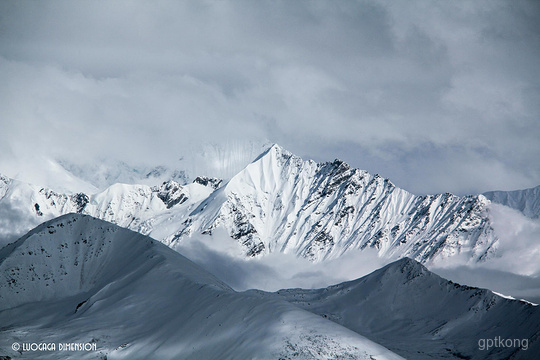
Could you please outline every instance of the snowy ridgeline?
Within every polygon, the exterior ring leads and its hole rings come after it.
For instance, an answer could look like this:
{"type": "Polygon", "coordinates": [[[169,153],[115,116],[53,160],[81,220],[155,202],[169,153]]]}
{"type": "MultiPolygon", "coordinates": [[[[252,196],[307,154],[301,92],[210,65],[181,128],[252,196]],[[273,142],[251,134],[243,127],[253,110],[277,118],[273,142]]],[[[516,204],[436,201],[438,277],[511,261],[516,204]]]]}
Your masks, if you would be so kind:
{"type": "Polygon", "coordinates": [[[538,307],[521,301],[502,298],[486,290],[462,286],[440,278],[412,259],[402,259],[360,279],[318,290],[289,289],[271,293],[252,291],[239,293],[178,253],[146,236],[85,215],[69,214],[45,223],[0,251],[0,355],[28,359],[97,358],[106,359],[253,359],[398,359],[402,357],[413,359],[532,359],[539,354],[540,314],[538,307]],[[96,352],[26,352],[22,354],[10,349],[13,342],[84,343],[95,344],[96,352]],[[478,340],[495,337],[527,339],[527,350],[516,348],[479,349],[478,340]]]}
{"type": "Polygon", "coordinates": [[[540,186],[538,186],[533,188],[521,190],[509,191],[495,191],[487,192],[483,194],[487,198],[493,202],[510,207],[519,211],[529,218],[540,218],[540,186]]]}
{"type": "Polygon", "coordinates": [[[225,183],[213,178],[197,178],[193,183],[182,185],[172,179],[159,186],[116,184],[97,194],[60,194],[50,190],[2,177],[0,181],[0,242],[5,243],[13,240],[41,222],[69,212],[88,214],[153,237],[171,246],[187,240],[193,235],[210,234],[222,228],[243,246],[246,256],[257,256],[279,251],[316,261],[335,259],[352,250],[373,249],[385,258],[411,257],[423,263],[460,254],[474,261],[483,260],[492,256],[497,250],[497,239],[489,220],[489,201],[483,195],[459,197],[449,194],[417,196],[396,187],[387,179],[350,167],[342,161],[323,163],[305,161],[274,145],[225,183]]]}

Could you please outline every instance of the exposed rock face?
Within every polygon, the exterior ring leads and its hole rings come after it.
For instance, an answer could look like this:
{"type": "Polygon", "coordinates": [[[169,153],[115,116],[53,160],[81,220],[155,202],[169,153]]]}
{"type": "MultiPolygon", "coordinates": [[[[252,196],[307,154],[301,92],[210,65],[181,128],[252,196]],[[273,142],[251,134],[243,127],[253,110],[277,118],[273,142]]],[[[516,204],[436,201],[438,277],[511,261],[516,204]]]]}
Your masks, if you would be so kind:
{"type": "Polygon", "coordinates": [[[222,179],[214,178],[203,176],[199,176],[194,179],[193,183],[198,183],[204,186],[208,186],[214,188],[212,189],[216,189],[222,184],[223,180],[222,179]]]}
{"type": "Polygon", "coordinates": [[[89,201],[89,196],[83,193],[78,193],[74,195],[73,195],[71,200],[76,204],[77,209],[77,213],[82,213],[89,201]]]}
{"type": "Polygon", "coordinates": [[[172,181],[165,182],[158,188],[153,190],[157,191],[157,195],[164,203],[167,207],[169,209],[178,204],[184,203],[188,198],[186,194],[181,190],[183,190],[182,186],[175,181],[171,180],[172,181]]]}

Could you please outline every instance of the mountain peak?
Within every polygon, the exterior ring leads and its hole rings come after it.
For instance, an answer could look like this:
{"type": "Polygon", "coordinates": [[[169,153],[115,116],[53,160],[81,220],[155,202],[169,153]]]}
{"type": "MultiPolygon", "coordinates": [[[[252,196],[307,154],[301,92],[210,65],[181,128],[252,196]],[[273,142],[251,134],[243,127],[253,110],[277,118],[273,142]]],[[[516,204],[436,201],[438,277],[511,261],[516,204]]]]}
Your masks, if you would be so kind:
{"type": "Polygon", "coordinates": [[[383,268],[383,270],[390,271],[397,271],[401,273],[406,275],[408,280],[410,280],[416,277],[428,274],[432,274],[426,267],[419,262],[415,260],[408,257],[404,257],[390,264],[383,268]]]}
{"type": "Polygon", "coordinates": [[[174,261],[178,266],[177,270],[178,274],[195,282],[212,284],[223,289],[230,289],[229,287],[179,254],[157,241],[138,233],[88,215],[70,213],[56,218],[40,225],[16,241],[0,249],[0,273],[7,277],[7,282],[0,282],[0,305],[11,307],[34,301],[48,300],[61,296],[71,296],[88,291],[98,285],[103,285],[110,281],[110,276],[123,272],[136,272],[144,268],[146,272],[155,267],[160,267],[163,260],[174,261]]]}
{"type": "Polygon", "coordinates": [[[348,249],[376,248],[380,255],[390,257],[409,256],[422,261],[429,261],[438,256],[448,256],[472,249],[472,258],[483,256],[494,237],[489,229],[483,230],[489,223],[476,220],[482,215],[482,207],[477,204],[480,200],[454,197],[443,199],[439,196],[416,196],[393,185],[388,179],[352,167],[340,159],[322,163],[304,160],[275,143],[263,153],[228,182],[221,191],[213,196],[215,206],[208,206],[211,201],[206,201],[191,214],[186,226],[173,235],[174,239],[198,232],[209,235],[217,226],[224,226],[230,236],[245,246],[247,255],[252,256],[277,251],[292,253],[316,262],[341,256],[348,249]],[[477,231],[468,224],[481,228],[477,231]]]}
{"type": "Polygon", "coordinates": [[[273,143],[269,148],[269,150],[272,150],[278,153],[292,154],[290,152],[280,145],[276,143],[273,143]]]}
{"type": "MultiPolygon", "coordinates": [[[[305,309],[330,319],[359,333],[370,334],[377,341],[408,359],[432,359],[436,358],[469,359],[485,359],[487,353],[478,347],[477,338],[493,338],[497,336],[531,339],[531,353],[538,354],[536,341],[540,311],[533,306],[520,301],[505,299],[487,290],[454,283],[431,272],[418,262],[405,257],[359,279],[335,285],[322,289],[290,289],[280,290],[277,295],[305,309]],[[424,338],[421,346],[414,342],[424,338]]],[[[526,352],[516,354],[516,349],[501,348],[488,354],[489,359],[531,359],[526,352]]]]}
{"type": "Polygon", "coordinates": [[[282,157],[289,157],[293,156],[293,154],[281,146],[275,143],[274,143],[254,159],[252,163],[255,163],[264,158],[271,157],[279,158],[282,157]]]}

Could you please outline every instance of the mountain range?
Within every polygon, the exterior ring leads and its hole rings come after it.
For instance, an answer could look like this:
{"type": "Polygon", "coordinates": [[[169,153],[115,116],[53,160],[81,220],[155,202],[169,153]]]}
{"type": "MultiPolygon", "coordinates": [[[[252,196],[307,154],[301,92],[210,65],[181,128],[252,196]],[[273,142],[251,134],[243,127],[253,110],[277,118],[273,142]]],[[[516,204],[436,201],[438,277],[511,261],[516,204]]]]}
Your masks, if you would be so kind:
{"type": "Polygon", "coordinates": [[[351,251],[369,248],[375,250],[382,258],[395,259],[406,256],[427,264],[458,255],[463,256],[473,262],[482,262],[496,255],[499,242],[490,220],[490,200],[517,208],[532,217],[538,209],[538,188],[517,192],[509,192],[506,196],[501,192],[459,197],[451,194],[415,195],[397,187],[389,180],[349,166],[341,160],[322,163],[302,159],[274,144],[229,180],[197,176],[191,184],[170,180],[156,186],[133,184],[115,184],[95,194],[77,193],[67,194],[0,176],[0,244],[6,244],[43,221],[71,212],[87,214],[153,237],[172,247],[197,235],[210,235],[217,229],[224,229],[229,236],[242,244],[245,256],[254,257],[276,252],[291,254],[317,262],[338,258],[351,251]]]}
{"type": "MultiPolygon", "coordinates": [[[[266,359],[535,359],[540,353],[540,312],[535,304],[447,280],[427,270],[457,258],[468,264],[500,264],[504,252],[515,258],[510,273],[523,275],[525,269],[535,272],[528,259],[534,260],[534,240],[539,210],[539,188],[463,196],[450,194],[416,195],[397,187],[389,180],[352,167],[340,160],[321,163],[303,159],[274,144],[239,171],[222,179],[207,176],[187,177],[187,173],[159,167],[143,175],[143,183],[108,183],[114,179],[141,180],[127,167],[120,167],[117,174],[65,165],[61,172],[70,184],[87,184],[89,173],[96,172],[94,180],[106,187],[92,192],[62,192],[0,175],[0,358],[41,358],[136,359],[142,358],[179,359],[198,358],[219,359],[255,358],[266,359]],[[284,289],[273,293],[260,290],[236,291],[222,280],[180,254],[187,244],[207,238],[212,252],[221,235],[235,243],[246,263],[278,254],[304,260],[299,273],[313,271],[307,264],[327,266],[345,260],[366,261],[357,254],[373,253],[387,265],[363,277],[319,289],[284,289]],[[90,352],[18,352],[11,349],[12,343],[91,343],[98,350],[90,352]],[[485,348],[486,342],[499,338],[520,342],[515,346],[485,348]],[[526,237],[508,227],[517,219],[533,231],[526,237]]],[[[246,156],[236,153],[235,167],[246,156]]],[[[235,266],[224,257],[221,267],[235,266]]]]}
{"type": "Polygon", "coordinates": [[[16,359],[144,359],[148,358],[171,359],[377,359],[474,359],[532,359],[539,354],[539,308],[522,301],[505,299],[487,290],[462,286],[440,278],[412,259],[402,259],[358,280],[318,290],[291,289],[270,293],[253,290],[239,293],[175,251],[144,235],[86,215],[68,214],[44,223],[0,250],[0,357],[16,359]],[[96,351],[17,351],[12,349],[13,343],[79,343],[95,344],[96,351]],[[495,336],[524,339],[518,347],[479,349],[478,341],[495,336]]]}

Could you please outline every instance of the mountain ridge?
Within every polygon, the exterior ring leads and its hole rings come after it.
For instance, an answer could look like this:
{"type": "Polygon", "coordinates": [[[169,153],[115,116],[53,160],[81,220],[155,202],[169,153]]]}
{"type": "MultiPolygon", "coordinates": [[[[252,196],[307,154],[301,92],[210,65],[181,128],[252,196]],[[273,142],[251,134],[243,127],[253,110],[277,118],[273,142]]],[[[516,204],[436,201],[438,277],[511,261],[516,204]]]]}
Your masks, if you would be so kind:
{"type": "Polygon", "coordinates": [[[394,259],[407,255],[425,264],[457,255],[464,255],[473,262],[484,261],[497,253],[498,239],[490,223],[488,199],[481,194],[459,197],[448,193],[435,195],[415,195],[397,187],[389,180],[352,167],[340,160],[321,163],[303,159],[274,144],[227,182],[203,177],[185,186],[171,179],[159,186],[116,184],[96,194],[89,195],[81,193],[67,195],[2,177],[0,183],[0,214],[19,214],[0,217],[0,242],[6,243],[44,220],[70,212],[85,213],[154,237],[172,247],[197,235],[212,234],[216,228],[225,229],[229,236],[242,244],[246,256],[260,256],[274,252],[284,252],[307,258],[315,262],[338,258],[349,251],[373,249],[382,257],[394,259]]]}
{"type": "Polygon", "coordinates": [[[540,218],[540,185],[535,187],[526,189],[509,191],[492,191],[483,193],[490,201],[504,205],[520,211],[526,216],[535,219],[540,218]]]}
{"type": "Polygon", "coordinates": [[[540,351],[540,330],[538,326],[540,319],[540,308],[525,301],[505,298],[489,290],[458,284],[440,277],[415,260],[403,258],[361,278],[320,289],[282,289],[273,294],[307,310],[336,322],[360,334],[366,335],[406,358],[423,359],[443,358],[470,359],[533,359],[540,351]],[[518,347],[481,349],[479,343],[480,339],[492,339],[498,337],[506,339],[521,339],[518,347]],[[525,349],[519,347],[525,344],[525,349]]]}
{"type": "Polygon", "coordinates": [[[285,301],[237,292],[177,252],[146,236],[87,215],[68,214],[43,224],[0,251],[0,354],[16,359],[108,359],[190,359],[194,358],[221,359],[255,358],[262,359],[288,358],[311,359],[317,353],[323,358],[331,358],[396,360],[401,358],[383,347],[354,332],[299,308],[285,301]],[[11,343],[94,343],[97,350],[87,353],[64,351],[13,351],[11,343]]]}

